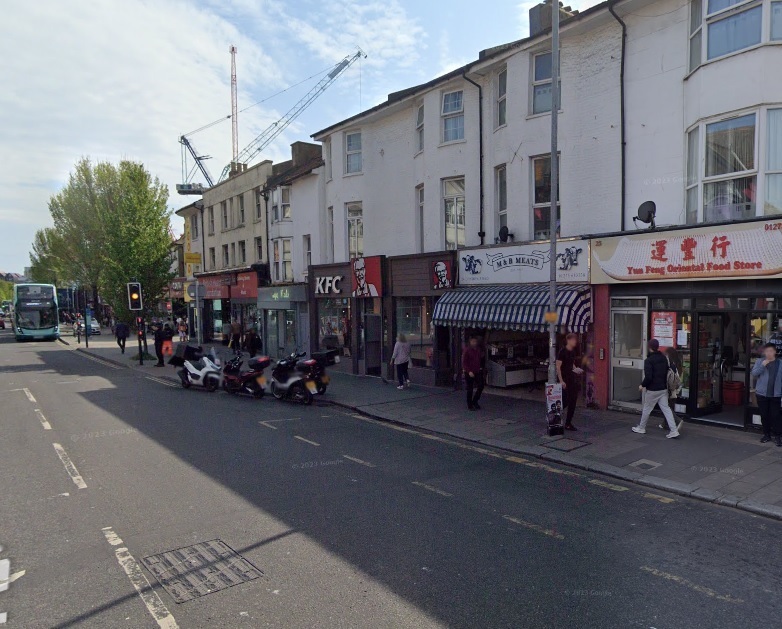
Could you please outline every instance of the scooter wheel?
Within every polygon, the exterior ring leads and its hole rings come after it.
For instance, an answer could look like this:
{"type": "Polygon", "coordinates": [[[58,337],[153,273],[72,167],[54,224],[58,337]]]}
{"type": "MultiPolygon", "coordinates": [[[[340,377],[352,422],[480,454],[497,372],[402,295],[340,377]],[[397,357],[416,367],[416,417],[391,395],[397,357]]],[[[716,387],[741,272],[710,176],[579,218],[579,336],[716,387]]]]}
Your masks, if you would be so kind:
{"type": "Polygon", "coordinates": [[[273,381],[271,384],[271,391],[274,397],[278,400],[282,400],[284,396],[284,395],[278,388],[273,381]]]}
{"type": "Polygon", "coordinates": [[[255,399],[259,399],[263,398],[265,394],[265,390],[263,388],[259,387],[253,391],[253,396],[255,399]]]}
{"type": "Polygon", "coordinates": [[[313,401],[313,397],[310,392],[303,384],[299,383],[292,386],[292,396],[294,400],[304,405],[311,405],[313,401]]]}
{"type": "Polygon", "coordinates": [[[319,395],[321,395],[325,394],[327,389],[327,385],[320,382],[317,386],[317,391],[319,395]]]}
{"type": "Polygon", "coordinates": [[[213,392],[217,390],[219,386],[219,381],[215,378],[207,378],[204,384],[204,388],[209,392],[213,392]]]}
{"type": "Polygon", "coordinates": [[[190,388],[191,384],[187,375],[183,374],[180,374],[180,378],[181,382],[183,388],[188,389],[190,388]]]}

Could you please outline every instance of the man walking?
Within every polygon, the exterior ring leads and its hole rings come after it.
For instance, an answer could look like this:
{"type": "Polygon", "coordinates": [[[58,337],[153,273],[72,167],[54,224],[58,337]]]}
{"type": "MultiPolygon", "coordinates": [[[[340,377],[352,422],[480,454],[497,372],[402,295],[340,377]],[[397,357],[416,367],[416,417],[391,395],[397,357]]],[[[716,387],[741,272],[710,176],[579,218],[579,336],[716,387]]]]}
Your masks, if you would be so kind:
{"type": "Polygon", "coordinates": [[[115,326],[115,332],[117,343],[121,350],[121,353],[124,354],[125,352],[126,341],[128,337],[130,332],[129,327],[126,323],[122,322],[117,322],[115,326]]]}
{"type": "Polygon", "coordinates": [[[162,367],[165,365],[164,361],[163,344],[166,339],[166,331],[162,322],[155,323],[153,328],[154,332],[154,346],[157,362],[154,366],[157,367],[162,367]]]}
{"type": "Polygon", "coordinates": [[[577,404],[580,387],[579,378],[583,373],[583,369],[576,366],[578,337],[574,332],[566,335],[566,343],[557,356],[556,367],[558,379],[562,386],[567,410],[564,428],[573,431],[578,430],[572,423],[577,404]]]}
{"type": "Polygon", "coordinates": [[[760,443],[766,443],[770,441],[773,433],[776,446],[782,447],[782,391],[782,361],[777,356],[776,345],[770,341],[763,347],[763,356],[757,360],[751,372],[751,376],[756,379],[755,390],[762,423],[763,435],[760,443]]]}
{"type": "Polygon", "coordinates": [[[638,426],[632,427],[632,431],[641,434],[645,434],[647,422],[652,411],[658,404],[666,420],[670,431],[665,437],[670,438],[675,438],[679,436],[674,417],[668,401],[668,392],[667,377],[670,366],[665,355],[659,351],[659,340],[651,339],[648,344],[649,353],[644,363],[644,378],[639,388],[642,392],[643,403],[641,420],[638,426]]]}
{"type": "Polygon", "coordinates": [[[479,346],[477,337],[471,337],[467,347],[463,350],[462,359],[462,366],[466,384],[467,394],[467,406],[469,411],[475,411],[480,409],[479,402],[484,386],[484,372],[482,364],[483,360],[482,352],[479,346]]]}

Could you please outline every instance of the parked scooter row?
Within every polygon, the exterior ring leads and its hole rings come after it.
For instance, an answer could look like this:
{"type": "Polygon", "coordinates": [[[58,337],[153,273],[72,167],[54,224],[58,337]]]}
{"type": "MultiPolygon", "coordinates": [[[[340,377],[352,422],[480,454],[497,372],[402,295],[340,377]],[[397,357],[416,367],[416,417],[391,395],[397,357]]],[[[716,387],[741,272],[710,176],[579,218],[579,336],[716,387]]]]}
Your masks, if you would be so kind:
{"type": "Polygon", "coordinates": [[[325,366],[340,361],[335,352],[320,353],[314,358],[305,359],[306,354],[296,352],[276,362],[268,380],[264,372],[275,361],[266,355],[248,360],[248,369],[243,371],[242,366],[244,362],[241,352],[236,352],[235,356],[222,365],[213,348],[205,356],[201,347],[186,345],[178,348],[176,354],[169,360],[169,364],[179,367],[178,373],[183,387],[188,388],[193,385],[204,387],[207,391],[214,391],[222,385],[223,389],[232,394],[249,394],[256,398],[262,398],[268,386],[269,390],[276,399],[285,399],[308,405],[312,403],[315,394],[325,394],[329,381],[325,366]]]}

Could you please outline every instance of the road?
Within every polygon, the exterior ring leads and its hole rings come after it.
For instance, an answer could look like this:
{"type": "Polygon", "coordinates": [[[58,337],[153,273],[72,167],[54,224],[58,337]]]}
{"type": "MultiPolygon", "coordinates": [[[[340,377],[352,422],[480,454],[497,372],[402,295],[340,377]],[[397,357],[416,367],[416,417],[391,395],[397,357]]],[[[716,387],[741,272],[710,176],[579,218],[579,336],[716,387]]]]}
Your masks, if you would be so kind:
{"type": "Polygon", "coordinates": [[[643,488],[375,421],[328,403],[328,395],[311,407],[184,389],[133,370],[102,363],[59,343],[15,344],[7,331],[0,333],[0,546],[0,560],[10,559],[11,584],[0,600],[9,627],[394,627],[720,628],[777,626],[782,612],[778,547],[782,523],[714,505],[647,491],[643,488]],[[241,556],[202,567],[188,560],[230,548],[241,556]],[[148,557],[200,544],[199,549],[166,555],[171,564],[144,563],[148,557]],[[168,590],[161,586],[151,568],[169,583],[177,571],[186,573],[168,590]]]}

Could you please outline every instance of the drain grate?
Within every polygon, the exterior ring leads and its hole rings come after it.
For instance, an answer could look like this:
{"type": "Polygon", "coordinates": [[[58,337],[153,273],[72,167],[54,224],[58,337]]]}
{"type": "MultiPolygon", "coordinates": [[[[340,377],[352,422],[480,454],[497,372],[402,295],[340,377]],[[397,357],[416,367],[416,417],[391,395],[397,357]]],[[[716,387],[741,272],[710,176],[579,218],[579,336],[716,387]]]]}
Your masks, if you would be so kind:
{"type": "Polygon", "coordinates": [[[643,471],[649,471],[661,466],[663,464],[661,463],[645,459],[641,459],[629,464],[630,467],[634,467],[643,471]]]}
{"type": "Polygon", "coordinates": [[[164,589],[169,593],[176,603],[182,603],[221,590],[262,577],[263,573],[219,539],[217,539],[149,556],[142,559],[142,563],[156,578],[164,589]]]}
{"type": "Polygon", "coordinates": [[[591,442],[586,442],[565,438],[560,438],[552,440],[541,442],[541,444],[548,448],[554,449],[566,452],[572,451],[591,444],[591,442]]]}

